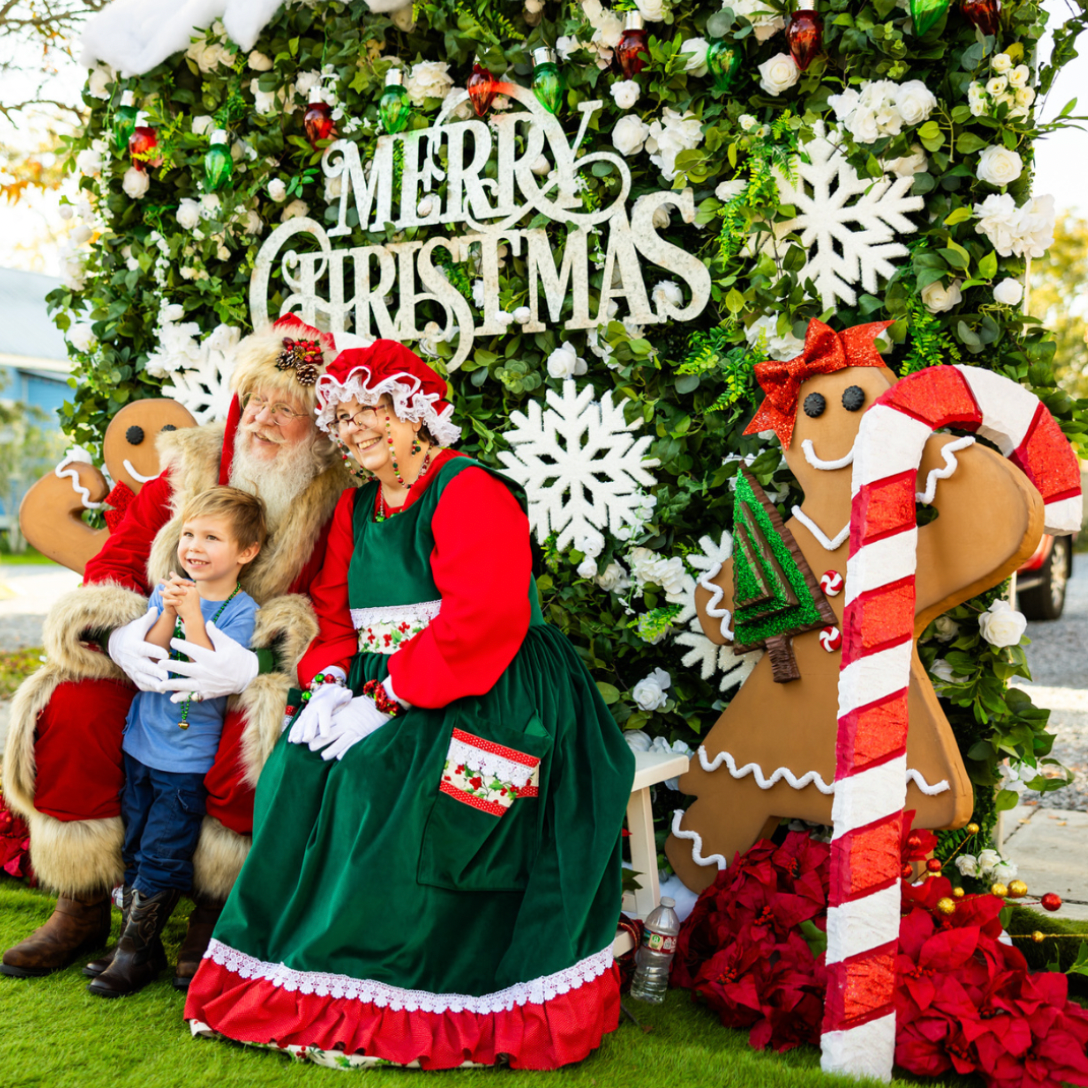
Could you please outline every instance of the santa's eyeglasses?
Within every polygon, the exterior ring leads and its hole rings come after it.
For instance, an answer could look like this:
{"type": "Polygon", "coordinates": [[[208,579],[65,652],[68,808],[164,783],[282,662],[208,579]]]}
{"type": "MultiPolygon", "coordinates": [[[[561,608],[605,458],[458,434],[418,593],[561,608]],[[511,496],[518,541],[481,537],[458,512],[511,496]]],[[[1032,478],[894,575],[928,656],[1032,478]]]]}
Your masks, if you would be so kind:
{"type": "Polygon", "coordinates": [[[244,413],[254,418],[260,415],[263,411],[268,410],[272,423],[276,425],[286,425],[298,418],[308,415],[307,412],[296,411],[283,402],[271,403],[266,399],[251,393],[242,397],[241,404],[244,413]]]}

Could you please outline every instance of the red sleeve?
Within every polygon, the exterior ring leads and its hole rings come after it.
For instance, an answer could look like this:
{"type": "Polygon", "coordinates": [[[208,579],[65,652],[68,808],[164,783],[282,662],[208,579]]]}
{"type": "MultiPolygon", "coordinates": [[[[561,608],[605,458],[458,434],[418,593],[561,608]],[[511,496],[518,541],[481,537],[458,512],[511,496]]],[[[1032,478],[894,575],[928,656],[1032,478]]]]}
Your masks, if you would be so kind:
{"type": "Polygon", "coordinates": [[[396,694],[415,706],[439,708],[460,697],[488,692],[514,658],[524,639],[530,622],[529,592],[531,573],[531,555],[528,520],[515,498],[503,483],[480,468],[467,468],[448,484],[435,510],[432,526],[435,543],[431,559],[432,573],[442,601],[440,613],[422,633],[402,646],[391,658],[388,666],[396,694]]]}
{"type": "Polygon", "coordinates": [[[99,553],[87,563],[84,573],[84,584],[111,581],[146,596],[150,593],[147,577],[147,563],[155,537],[170,518],[172,489],[167,473],[163,473],[143,486],[115,530],[111,532],[99,553]]]}
{"type": "Polygon", "coordinates": [[[348,590],[348,570],[354,547],[353,519],[355,488],[349,488],[340,497],[328,529],[323,565],[309,588],[309,593],[319,624],[319,635],[299,664],[298,673],[302,686],[309,685],[315,674],[324,668],[336,665],[347,671],[357,647],[357,637],[351,620],[348,590]]]}

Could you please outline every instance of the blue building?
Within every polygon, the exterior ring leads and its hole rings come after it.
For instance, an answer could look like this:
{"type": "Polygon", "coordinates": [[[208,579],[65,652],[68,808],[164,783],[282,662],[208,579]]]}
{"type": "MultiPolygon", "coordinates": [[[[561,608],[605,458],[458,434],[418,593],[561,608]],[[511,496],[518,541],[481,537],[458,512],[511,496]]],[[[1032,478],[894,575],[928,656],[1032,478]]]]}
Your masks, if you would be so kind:
{"type": "MultiPolygon", "coordinates": [[[[0,400],[9,407],[14,403],[37,408],[49,418],[37,424],[59,445],[61,436],[58,410],[73,393],[67,383],[71,370],[64,339],[49,317],[45,298],[60,282],[54,277],[14,269],[0,268],[0,371],[0,400]]],[[[15,522],[22,496],[42,471],[41,456],[21,464],[11,447],[17,437],[11,428],[0,428],[0,444],[8,445],[8,450],[1,451],[3,478],[0,482],[0,531],[10,530],[15,522]]]]}

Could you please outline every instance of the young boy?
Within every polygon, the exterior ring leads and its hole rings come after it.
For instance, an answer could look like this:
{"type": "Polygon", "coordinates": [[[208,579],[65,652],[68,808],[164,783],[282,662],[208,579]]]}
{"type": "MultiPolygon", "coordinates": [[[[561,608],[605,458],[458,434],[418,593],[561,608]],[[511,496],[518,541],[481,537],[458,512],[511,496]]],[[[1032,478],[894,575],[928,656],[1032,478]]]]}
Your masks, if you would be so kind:
{"type": "MultiPolygon", "coordinates": [[[[227,698],[173,703],[169,694],[138,692],[128,713],[123,744],[125,779],[121,802],[125,834],[122,854],[126,865],[122,935],[113,951],[84,970],[94,978],[87,989],[102,997],[118,997],[141,990],[167,965],[160,935],[181,894],[192,886],[193,858],[205,809],[204,776],[213,764],[226,712],[227,698]]],[[[170,651],[170,640],[177,635],[212,650],[205,624],[210,621],[241,644],[248,645],[254,629],[257,603],[241,589],[239,578],[244,567],[256,557],[268,534],[261,500],[237,488],[214,487],[193,498],[183,510],[178,562],[189,578],[174,574],[150,596],[149,607],[161,610],[146,639],[170,651]]]]}

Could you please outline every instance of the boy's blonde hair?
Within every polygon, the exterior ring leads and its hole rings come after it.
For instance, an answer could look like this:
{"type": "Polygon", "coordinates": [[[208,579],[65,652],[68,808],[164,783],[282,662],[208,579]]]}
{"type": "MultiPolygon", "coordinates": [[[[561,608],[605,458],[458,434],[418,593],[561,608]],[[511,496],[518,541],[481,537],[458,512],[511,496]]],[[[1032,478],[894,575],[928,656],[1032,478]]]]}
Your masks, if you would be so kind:
{"type": "Polygon", "coordinates": [[[221,518],[228,523],[232,536],[239,547],[244,550],[254,544],[262,547],[267,539],[268,533],[264,504],[260,498],[239,488],[216,485],[189,499],[182,511],[182,523],[201,517],[221,518]]]}

